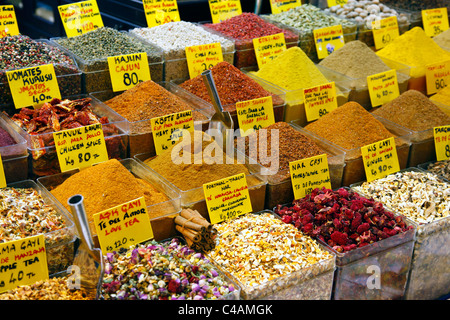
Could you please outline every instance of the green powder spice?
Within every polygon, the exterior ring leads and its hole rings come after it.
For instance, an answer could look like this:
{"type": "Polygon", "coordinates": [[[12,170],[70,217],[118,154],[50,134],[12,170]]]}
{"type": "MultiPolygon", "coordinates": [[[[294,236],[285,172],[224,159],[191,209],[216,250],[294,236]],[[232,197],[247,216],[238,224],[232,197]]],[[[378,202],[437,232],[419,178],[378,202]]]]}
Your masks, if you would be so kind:
{"type": "Polygon", "coordinates": [[[395,99],[385,104],[372,113],[375,114],[402,126],[414,131],[421,131],[430,129],[436,126],[450,125],[450,117],[421,92],[414,90],[408,90],[395,99]]]}
{"type": "Polygon", "coordinates": [[[89,65],[89,70],[97,70],[106,69],[106,61],[107,57],[142,52],[146,52],[150,63],[162,61],[162,51],[158,47],[144,43],[132,37],[126,33],[107,27],[103,27],[79,36],[68,38],[61,38],[54,41],[76,55],[83,60],[89,65]],[[103,64],[101,68],[92,60],[102,60],[103,64]]]}

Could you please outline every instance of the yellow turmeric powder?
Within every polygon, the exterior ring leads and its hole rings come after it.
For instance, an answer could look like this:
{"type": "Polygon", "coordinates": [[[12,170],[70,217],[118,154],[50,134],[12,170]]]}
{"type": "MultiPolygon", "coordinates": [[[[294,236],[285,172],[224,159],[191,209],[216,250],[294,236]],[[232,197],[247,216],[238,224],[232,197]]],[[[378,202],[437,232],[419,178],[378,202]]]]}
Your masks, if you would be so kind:
{"type": "Polygon", "coordinates": [[[412,67],[411,70],[411,77],[417,78],[425,75],[425,66],[431,64],[450,60],[450,52],[443,49],[431,38],[425,34],[424,30],[420,27],[414,27],[414,28],[404,33],[382,49],[376,53],[380,56],[412,67]]]}
{"type": "Polygon", "coordinates": [[[430,97],[430,101],[431,100],[434,102],[440,103],[449,107],[446,108],[442,110],[449,115],[450,115],[450,86],[447,86],[439,91],[435,94],[430,97]]]}

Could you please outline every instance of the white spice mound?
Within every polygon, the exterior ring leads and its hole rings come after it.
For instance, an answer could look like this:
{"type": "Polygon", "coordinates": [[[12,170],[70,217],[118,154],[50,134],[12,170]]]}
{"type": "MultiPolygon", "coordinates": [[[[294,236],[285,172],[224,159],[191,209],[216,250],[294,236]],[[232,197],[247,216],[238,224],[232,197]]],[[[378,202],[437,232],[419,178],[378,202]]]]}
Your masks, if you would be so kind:
{"type": "Polygon", "coordinates": [[[221,42],[222,51],[225,53],[234,51],[234,42],[226,38],[208,31],[196,24],[184,21],[177,21],[168,23],[150,28],[137,28],[130,30],[130,33],[146,41],[153,43],[162,48],[165,54],[167,59],[180,58],[185,58],[185,48],[191,46],[221,42]]]}
{"type": "Polygon", "coordinates": [[[369,182],[365,182],[360,186],[354,188],[356,191],[369,196],[389,207],[395,211],[420,224],[426,224],[450,216],[450,184],[438,178],[435,174],[423,172],[407,171],[403,171],[369,182]]]}

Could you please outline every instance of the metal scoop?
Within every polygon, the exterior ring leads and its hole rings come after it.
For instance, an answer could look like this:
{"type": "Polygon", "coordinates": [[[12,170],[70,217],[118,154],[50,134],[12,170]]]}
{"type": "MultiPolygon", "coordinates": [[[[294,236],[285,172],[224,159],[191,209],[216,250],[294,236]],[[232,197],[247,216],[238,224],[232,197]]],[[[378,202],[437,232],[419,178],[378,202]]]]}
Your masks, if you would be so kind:
{"type": "Polygon", "coordinates": [[[209,130],[216,130],[221,132],[223,138],[224,150],[226,145],[233,146],[233,133],[234,125],[233,120],[229,112],[224,112],[215,84],[211,70],[207,70],[201,73],[204,82],[206,86],[216,112],[215,112],[210,121],[209,130]]]}
{"type": "Polygon", "coordinates": [[[79,267],[80,273],[80,283],[83,289],[90,294],[98,299],[100,293],[104,270],[104,264],[102,252],[99,248],[95,248],[92,238],[83,202],[84,200],[83,196],[78,194],[73,196],[68,199],[68,204],[70,205],[75,224],[77,228],[81,241],[76,254],[73,265],[79,267]]]}

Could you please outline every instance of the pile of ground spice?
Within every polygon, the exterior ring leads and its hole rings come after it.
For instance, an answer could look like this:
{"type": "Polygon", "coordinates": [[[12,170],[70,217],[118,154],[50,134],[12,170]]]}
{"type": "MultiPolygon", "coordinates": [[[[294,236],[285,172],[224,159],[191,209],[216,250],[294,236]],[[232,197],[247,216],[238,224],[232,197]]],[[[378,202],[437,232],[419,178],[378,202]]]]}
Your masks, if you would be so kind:
{"type": "Polygon", "coordinates": [[[263,129],[258,130],[247,136],[237,138],[235,144],[238,149],[243,140],[245,140],[245,154],[251,158],[256,160],[262,165],[266,167],[271,167],[270,159],[271,150],[277,150],[279,162],[278,172],[276,176],[271,178],[278,180],[286,180],[289,176],[289,162],[311,157],[325,153],[314,141],[285,122],[278,122],[263,129]],[[260,150],[260,138],[267,137],[267,143],[261,145],[268,147],[260,150]],[[278,131],[278,139],[275,140],[272,146],[272,132],[278,131]]]}
{"type": "Polygon", "coordinates": [[[408,90],[396,98],[385,104],[372,113],[414,131],[421,131],[430,129],[436,126],[450,125],[450,116],[445,113],[427,97],[417,90],[408,90]]]}
{"type": "MultiPolygon", "coordinates": [[[[237,102],[250,100],[270,96],[272,96],[273,105],[275,106],[282,105],[284,102],[280,97],[266,90],[259,84],[234,66],[225,61],[223,61],[211,68],[211,70],[219,97],[221,101],[224,111],[235,111],[237,102]]],[[[180,84],[181,87],[211,104],[212,102],[203,79],[202,75],[201,74],[180,84]]]]}
{"type": "Polygon", "coordinates": [[[327,140],[345,149],[350,150],[358,148],[358,154],[360,155],[359,148],[366,145],[382,140],[387,139],[394,136],[391,132],[386,129],[385,126],[359,104],[355,102],[348,102],[329,113],[323,116],[314,122],[307,125],[305,129],[310,131],[327,140]]]}
{"type": "MultiPolygon", "coordinates": [[[[61,184],[51,191],[58,201],[66,207],[70,212],[70,207],[67,202],[70,197],[77,194],[81,194],[84,198],[84,204],[89,223],[93,221],[93,215],[100,212],[141,197],[145,197],[145,202],[147,206],[163,202],[168,200],[167,196],[145,180],[137,178],[124,166],[117,159],[112,159],[82,170],[72,175],[61,184]]],[[[158,213],[149,212],[151,218],[158,213]]]]}
{"type": "Polygon", "coordinates": [[[447,86],[439,91],[435,94],[431,96],[430,95],[430,100],[432,100],[434,102],[440,103],[445,105],[450,107],[450,86],[447,86]]]}
{"type": "MultiPolygon", "coordinates": [[[[249,174],[247,167],[242,164],[238,164],[234,158],[222,152],[222,148],[215,141],[209,140],[208,135],[200,131],[195,131],[190,140],[184,140],[168,149],[167,151],[154,158],[149,158],[143,162],[149,166],[178,188],[185,191],[201,187],[206,183],[218,180],[242,173],[249,174]],[[174,148],[181,148],[178,151],[181,158],[187,151],[187,159],[181,163],[173,163],[173,157],[172,152],[174,148]]],[[[250,187],[251,183],[247,177],[247,182],[250,187]]]]}
{"type": "MultiPolygon", "coordinates": [[[[364,43],[358,40],[357,40],[346,43],[341,49],[336,50],[321,61],[319,65],[326,67],[356,80],[351,82],[351,87],[365,87],[367,84],[367,76],[372,75],[391,70],[389,66],[385,64],[381,58],[371,49],[364,43]]],[[[398,82],[406,81],[409,77],[407,75],[397,72],[398,82]]]]}
{"type": "MultiPolygon", "coordinates": [[[[104,102],[108,106],[128,120],[131,124],[131,128],[132,133],[138,133],[151,132],[151,125],[150,121],[143,121],[153,118],[184,111],[191,110],[194,108],[180,98],[152,80],[148,80],[140,83],[134,87],[104,102]]],[[[202,120],[206,120],[206,116],[198,112],[193,112],[194,121],[202,120]]]]}
{"type": "Polygon", "coordinates": [[[0,128],[0,147],[1,147],[12,145],[17,143],[15,141],[11,136],[5,129],[1,128],[0,128]]]}

